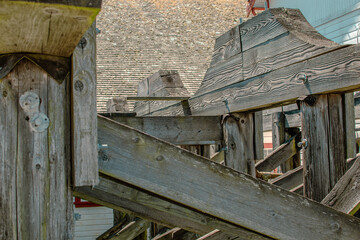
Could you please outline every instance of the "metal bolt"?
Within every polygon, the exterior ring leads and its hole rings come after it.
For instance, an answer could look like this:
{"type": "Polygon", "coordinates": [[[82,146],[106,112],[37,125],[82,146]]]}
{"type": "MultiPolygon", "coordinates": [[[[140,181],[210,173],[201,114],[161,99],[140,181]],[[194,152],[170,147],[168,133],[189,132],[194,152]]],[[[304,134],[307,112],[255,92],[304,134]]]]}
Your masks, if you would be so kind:
{"type": "Polygon", "coordinates": [[[308,76],[305,74],[298,74],[298,76],[297,76],[300,81],[301,79],[304,84],[307,83],[308,79],[308,76]]]}
{"type": "Polygon", "coordinates": [[[157,156],[156,159],[157,161],[161,161],[164,160],[164,157],[161,155],[157,156]]]}
{"type": "Polygon", "coordinates": [[[36,164],[36,169],[40,169],[41,167],[41,165],[40,164],[36,164]]]}
{"type": "Polygon", "coordinates": [[[297,143],[297,146],[300,148],[304,147],[302,148],[307,148],[308,144],[308,143],[307,139],[302,139],[302,141],[297,143]]]}

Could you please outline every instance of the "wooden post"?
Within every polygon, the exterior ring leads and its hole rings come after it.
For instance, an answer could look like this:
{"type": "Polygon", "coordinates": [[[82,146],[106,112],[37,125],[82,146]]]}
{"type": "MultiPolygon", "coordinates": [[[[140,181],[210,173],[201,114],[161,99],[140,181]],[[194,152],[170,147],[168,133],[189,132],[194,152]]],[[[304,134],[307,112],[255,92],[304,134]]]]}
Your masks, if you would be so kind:
{"type": "Polygon", "coordinates": [[[341,94],[328,94],[330,95],[311,96],[304,98],[300,103],[302,115],[302,138],[304,142],[303,150],[304,162],[304,190],[305,196],[317,201],[321,201],[330,191],[345,172],[346,168],[345,134],[343,112],[343,99],[341,94]]]}
{"type": "Polygon", "coordinates": [[[225,165],[239,171],[254,175],[255,173],[255,159],[254,136],[254,113],[234,113],[225,116],[223,125],[224,137],[225,146],[227,147],[225,154],[225,165]]]}
{"type": "Polygon", "coordinates": [[[73,154],[73,186],[92,186],[98,184],[98,158],[97,135],[97,121],[96,98],[96,26],[95,21],[93,24],[85,34],[75,49],[72,59],[73,64],[72,65],[72,118],[73,124],[72,128],[73,154]]]}
{"type": "Polygon", "coordinates": [[[73,215],[72,196],[70,185],[70,116],[69,108],[70,96],[68,89],[69,80],[68,78],[60,84],[35,64],[24,58],[7,76],[0,81],[0,110],[8,114],[1,114],[0,121],[0,156],[1,200],[3,204],[1,208],[2,215],[5,222],[1,224],[0,235],[2,239],[72,239],[72,221],[73,215]]]}
{"type": "MultiPolygon", "coordinates": [[[[298,134],[299,134],[299,132],[298,128],[290,128],[286,129],[285,126],[285,114],[282,112],[277,112],[272,114],[272,122],[273,120],[272,129],[272,136],[273,150],[274,150],[282,144],[290,139],[294,136],[298,134]]],[[[300,156],[299,152],[289,159],[284,163],[280,165],[281,167],[281,171],[284,173],[297,167],[300,166],[300,156]]]]}

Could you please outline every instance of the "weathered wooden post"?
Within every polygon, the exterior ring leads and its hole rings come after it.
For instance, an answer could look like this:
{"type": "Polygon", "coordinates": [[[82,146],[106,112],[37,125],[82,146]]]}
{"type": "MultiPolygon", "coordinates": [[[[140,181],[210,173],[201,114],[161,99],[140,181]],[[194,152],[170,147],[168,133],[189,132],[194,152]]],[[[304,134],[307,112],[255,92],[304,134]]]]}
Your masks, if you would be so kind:
{"type": "MultiPolygon", "coordinates": [[[[101,1],[92,0],[84,1],[52,0],[26,0],[22,1],[0,1],[0,31],[2,31],[0,49],[0,205],[0,239],[73,239],[73,213],[71,185],[71,123],[80,121],[77,117],[72,118],[70,77],[71,69],[71,55],[82,36],[90,26],[100,9],[101,1]]],[[[88,146],[89,142],[82,142],[83,146],[88,146]]]]}
{"type": "Polygon", "coordinates": [[[304,160],[304,192],[306,196],[317,201],[321,201],[330,191],[346,171],[346,133],[344,119],[343,95],[339,94],[327,94],[329,95],[309,96],[301,100],[300,103],[302,114],[302,140],[304,160]]]}

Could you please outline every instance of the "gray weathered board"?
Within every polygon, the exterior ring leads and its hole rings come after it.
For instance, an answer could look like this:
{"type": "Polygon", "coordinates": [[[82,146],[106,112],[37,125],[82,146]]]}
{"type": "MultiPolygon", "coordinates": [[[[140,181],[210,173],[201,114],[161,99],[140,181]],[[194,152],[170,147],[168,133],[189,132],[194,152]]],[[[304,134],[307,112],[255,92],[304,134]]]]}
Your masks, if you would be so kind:
{"type": "Polygon", "coordinates": [[[116,121],[144,132],[150,135],[171,143],[177,145],[186,145],[213,144],[222,141],[222,135],[221,118],[216,116],[205,117],[201,116],[194,117],[192,116],[160,117],[112,117],[111,115],[110,119],[116,121]]]}
{"type": "Polygon", "coordinates": [[[297,152],[296,142],[296,138],[294,136],[293,138],[278,147],[272,152],[263,160],[257,163],[255,168],[259,171],[272,171],[282,163],[283,163],[291,157],[295,155],[297,152]]]}
{"type": "MultiPolygon", "coordinates": [[[[353,91],[360,88],[359,81],[359,72],[360,58],[355,46],[341,46],[323,37],[309,24],[298,10],[286,9],[270,9],[249,20],[219,37],[216,43],[212,62],[199,89],[194,96],[189,99],[189,104],[192,115],[219,115],[231,112],[240,112],[268,108],[285,104],[294,103],[297,98],[305,95],[336,92],[353,91]]],[[[167,105],[160,109],[155,107],[148,109],[147,115],[183,115],[183,110],[180,103],[173,103],[173,105],[167,105]]]]}
{"type": "Polygon", "coordinates": [[[0,13],[1,19],[0,32],[3,32],[0,44],[0,54],[19,53],[25,52],[52,55],[57,56],[70,57],[75,47],[78,43],[81,37],[91,25],[100,10],[101,4],[101,0],[87,0],[83,1],[73,0],[28,0],[20,1],[2,0],[0,3],[0,13]]]}
{"type": "Polygon", "coordinates": [[[72,57],[72,79],[71,83],[72,89],[72,118],[73,124],[72,128],[73,162],[73,186],[82,186],[86,185],[91,186],[98,183],[98,167],[97,156],[98,152],[97,145],[97,124],[96,101],[96,36],[95,21],[77,46],[72,57]]]}
{"type": "Polygon", "coordinates": [[[302,139],[306,139],[308,143],[304,148],[303,152],[304,170],[304,193],[310,198],[320,202],[331,190],[346,171],[346,153],[345,149],[346,139],[344,126],[343,103],[341,94],[329,94],[315,97],[307,97],[300,103],[302,115],[302,139]]]}
{"type": "Polygon", "coordinates": [[[99,116],[98,120],[99,140],[100,144],[108,144],[108,149],[99,160],[100,172],[140,188],[211,215],[275,238],[288,239],[351,239],[360,234],[360,220],[329,208],[298,195],[255,179],[247,175],[207,160],[162,141],[113,121],[99,116]],[[261,211],[261,215],[253,213],[261,211]]]}
{"type": "Polygon", "coordinates": [[[96,203],[124,212],[130,212],[142,218],[170,227],[180,227],[183,229],[200,234],[205,234],[217,228],[234,236],[240,236],[244,239],[252,239],[256,240],[267,239],[272,239],[234,225],[220,219],[215,218],[190,208],[162,198],[148,192],[121,182],[106,175],[100,174],[100,183],[93,188],[89,187],[74,187],[74,195],[90,201],[96,203]]]}
{"type": "Polygon", "coordinates": [[[69,79],[60,84],[40,68],[26,59],[22,59],[6,77],[0,80],[0,108],[2,113],[0,117],[0,182],[2,207],[0,209],[2,217],[0,221],[0,239],[72,239],[72,221],[73,217],[72,194],[70,190],[70,115],[69,111],[70,97],[68,90],[69,79]],[[49,120],[49,126],[46,130],[38,132],[30,128],[31,116],[29,112],[25,112],[19,105],[19,97],[29,91],[37,94],[41,100],[41,104],[37,110],[46,115],[49,120]]]}
{"type": "Polygon", "coordinates": [[[360,157],[357,157],[353,165],[346,173],[337,183],[327,196],[323,199],[321,203],[343,212],[353,215],[360,209],[360,157]]]}

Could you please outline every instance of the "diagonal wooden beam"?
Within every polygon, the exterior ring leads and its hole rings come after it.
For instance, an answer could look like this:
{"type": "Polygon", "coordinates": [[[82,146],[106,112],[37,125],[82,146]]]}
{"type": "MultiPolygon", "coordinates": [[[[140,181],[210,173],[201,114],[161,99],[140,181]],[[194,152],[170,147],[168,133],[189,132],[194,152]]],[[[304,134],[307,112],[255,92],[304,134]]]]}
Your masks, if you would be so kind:
{"type": "Polygon", "coordinates": [[[171,234],[172,235],[177,232],[181,230],[182,229],[178,227],[174,227],[176,228],[173,228],[169,230],[164,233],[158,235],[151,239],[154,240],[158,240],[162,238],[171,234]]]}
{"type": "Polygon", "coordinates": [[[136,238],[138,236],[144,232],[150,226],[150,222],[147,221],[142,219],[136,219],[125,226],[117,233],[109,238],[107,239],[116,240],[128,240],[136,238]]]}
{"type": "Polygon", "coordinates": [[[226,233],[233,236],[240,236],[244,239],[250,239],[259,240],[272,239],[240,227],[238,227],[225,221],[215,218],[190,208],[165,199],[138,188],[117,180],[105,175],[100,174],[100,180],[99,184],[93,187],[74,187],[73,195],[107,207],[125,212],[130,212],[140,217],[172,228],[177,227],[200,234],[205,234],[217,228],[226,233]]]}
{"type": "Polygon", "coordinates": [[[222,140],[222,135],[221,118],[217,116],[205,116],[207,117],[199,116],[188,116],[158,117],[134,117],[116,116],[117,115],[108,117],[115,121],[129,126],[153,136],[176,145],[186,145],[209,144],[214,144],[214,143],[222,140]]]}
{"type": "Polygon", "coordinates": [[[352,237],[360,234],[360,220],[329,208],[305,198],[223,166],[193,154],[121,124],[99,116],[98,118],[99,144],[108,144],[107,157],[99,160],[99,166],[100,172],[168,199],[232,223],[275,238],[286,239],[340,239],[352,239],[352,237]],[[261,217],[253,212],[262,212],[261,217]]]}
{"type": "Polygon", "coordinates": [[[330,192],[321,202],[323,204],[331,207],[337,210],[348,214],[353,215],[360,209],[360,156],[358,156],[350,169],[343,176],[336,184],[330,192]]]}
{"type": "Polygon", "coordinates": [[[281,145],[268,155],[265,159],[258,162],[255,166],[258,171],[271,171],[277,167],[282,163],[283,163],[297,153],[296,140],[296,136],[295,136],[285,143],[281,145]]]}

